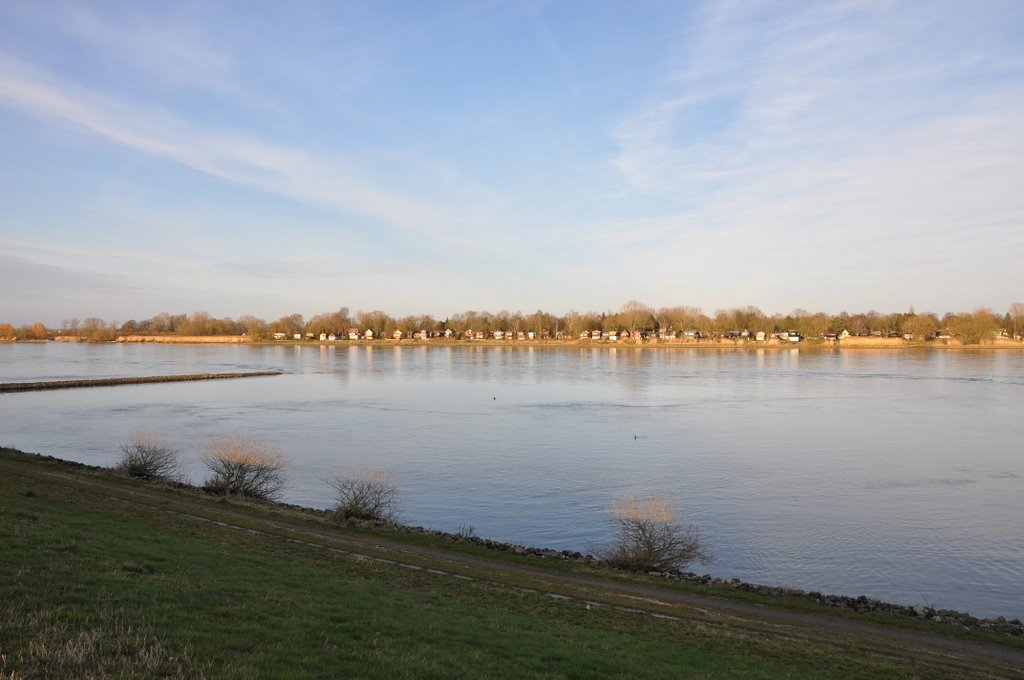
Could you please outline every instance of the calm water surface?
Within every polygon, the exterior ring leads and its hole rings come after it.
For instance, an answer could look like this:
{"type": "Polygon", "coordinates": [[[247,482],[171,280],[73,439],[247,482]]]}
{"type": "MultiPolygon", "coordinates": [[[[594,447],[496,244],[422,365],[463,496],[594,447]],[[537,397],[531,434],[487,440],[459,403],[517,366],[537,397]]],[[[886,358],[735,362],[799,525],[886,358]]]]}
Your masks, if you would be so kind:
{"type": "Polygon", "coordinates": [[[137,432],[164,437],[185,451],[192,481],[204,478],[198,456],[214,436],[237,432],[259,435],[279,446],[290,462],[286,501],[327,508],[333,499],[325,479],[338,467],[380,466],[396,477],[406,522],[450,530],[471,524],[482,537],[582,551],[607,538],[606,511],[614,497],[665,492],[709,535],[717,559],[708,571],[719,576],[969,611],[977,615],[1024,616],[1024,353],[1013,351],[802,351],[790,348],[743,351],[582,348],[68,345],[52,343],[0,345],[0,382],[280,368],[285,376],[228,381],[128,386],[0,395],[0,444],[99,465],[111,465],[121,444],[137,432]]]}

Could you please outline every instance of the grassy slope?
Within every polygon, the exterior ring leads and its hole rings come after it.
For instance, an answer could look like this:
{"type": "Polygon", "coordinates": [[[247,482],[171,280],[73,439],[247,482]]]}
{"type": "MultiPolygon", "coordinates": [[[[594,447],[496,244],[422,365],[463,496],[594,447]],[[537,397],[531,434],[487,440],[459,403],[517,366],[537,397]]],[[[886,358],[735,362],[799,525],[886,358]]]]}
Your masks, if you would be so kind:
{"type": "MultiPolygon", "coordinates": [[[[0,455],[0,677],[368,677],[678,677],[949,677],[949,669],[914,657],[898,658],[853,644],[792,639],[754,628],[710,623],[701,619],[666,620],[606,607],[591,609],[578,600],[561,600],[511,587],[512,579],[462,580],[292,542],[272,534],[255,534],[164,511],[159,505],[124,502],[73,479],[56,482],[45,474],[49,464],[0,455]]],[[[208,516],[216,517],[224,505],[203,500],[208,516]]],[[[259,524],[266,511],[252,511],[253,522],[259,524]]]]}

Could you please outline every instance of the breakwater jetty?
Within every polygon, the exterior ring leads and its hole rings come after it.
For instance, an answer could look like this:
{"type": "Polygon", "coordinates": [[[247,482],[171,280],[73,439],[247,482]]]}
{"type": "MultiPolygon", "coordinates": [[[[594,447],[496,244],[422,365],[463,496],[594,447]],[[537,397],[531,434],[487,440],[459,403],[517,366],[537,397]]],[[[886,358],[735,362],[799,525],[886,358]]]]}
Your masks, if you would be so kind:
{"type": "Polygon", "coordinates": [[[242,378],[280,375],[281,371],[257,371],[214,373],[125,377],[84,379],[26,382],[0,383],[0,393],[93,387],[141,384],[242,378]]]}

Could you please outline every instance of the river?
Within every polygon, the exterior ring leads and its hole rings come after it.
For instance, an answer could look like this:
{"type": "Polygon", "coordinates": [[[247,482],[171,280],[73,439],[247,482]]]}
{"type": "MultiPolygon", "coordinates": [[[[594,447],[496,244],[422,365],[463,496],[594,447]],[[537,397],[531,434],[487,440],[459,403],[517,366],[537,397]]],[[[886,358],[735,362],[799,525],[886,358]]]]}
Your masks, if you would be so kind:
{"type": "Polygon", "coordinates": [[[706,571],[720,577],[968,611],[977,616],[1024,616],[1024,407],[1024,351],[980,350],[637,349],[624,347],[381,346],[0,344],[0,382],[273,369],[282,376],[196,383],[137,385],[0,395],[0,444],[97,465],[112,465],[122,444],[138,433],[163,438],[182,450],[192,482],[204,479],[199,456],[215,437],[234,432],[261,437],[279,448],[289,463],[284,501],[328,508],[333,493],[326,481],[337,468],[378,466],[397,482],[404,522],[451,531],[471,525],[481,537],[584,552],[610,536],[606,512],[615,498],[666,493],[709,540],[716,559],[706,571]]]}

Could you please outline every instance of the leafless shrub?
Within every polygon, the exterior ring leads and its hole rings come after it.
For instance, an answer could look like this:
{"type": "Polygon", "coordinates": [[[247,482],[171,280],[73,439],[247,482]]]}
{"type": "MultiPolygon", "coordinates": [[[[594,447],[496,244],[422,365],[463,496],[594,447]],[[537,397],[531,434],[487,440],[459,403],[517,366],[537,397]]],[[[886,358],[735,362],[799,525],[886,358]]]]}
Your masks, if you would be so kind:
{"type": "Polygon", "coordinates": [[[267,500],[276,498],[284,486],[286,478],[284,461],[273,447],[257,439],[235,435],[214,441],[209,450],[201,459],[213,475],[203,483],[203,488],[209,493],[235,495],[267,500]]]}
{"type": "Polygon", "coordinates": [[[116,464],[114,469],[120,473],[133,478],[148,480],[160,480],[177,481],[181,479],[182,473],[178,450],[159,440],[136,435],[129,442],[121,446],[121,455],[116,464]]]}
{"type": "Polygon", "coordinates": [[[691,562],[710,563],[711,555],[695,524],[679,522],[672,504],[664,494],[647,498],[628,498],[613,502],[609,518],[616,530],[616,536],[612,543],[596,548],[596,554],[609,563],[620,568],[635,571],[664,571],[683,568],[691,562]]]}
{"type": "Polygon", "coordinates": [[[376,468],[365,470],[340,470],[329,483],[336,491],[334,512],[340,519],[378,520],[388,522],[397,522],[399,518],[397,489],[387,472],[376,468]]]}

